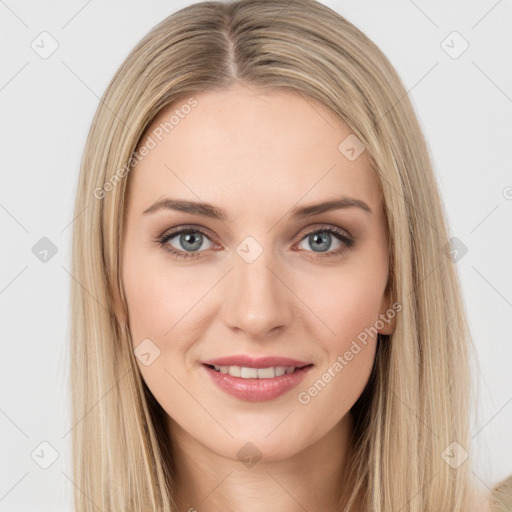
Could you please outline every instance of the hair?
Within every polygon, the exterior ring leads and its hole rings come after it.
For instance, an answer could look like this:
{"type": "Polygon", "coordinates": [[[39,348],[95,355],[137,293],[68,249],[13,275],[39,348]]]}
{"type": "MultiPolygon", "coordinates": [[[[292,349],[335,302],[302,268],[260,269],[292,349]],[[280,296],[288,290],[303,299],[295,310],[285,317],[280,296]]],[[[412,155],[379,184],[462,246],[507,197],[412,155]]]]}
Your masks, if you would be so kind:
{"type": "Polygon", "coordinates": [[[120,321],[115,306],[117,300],[127,312],[120,271],[127,187],[137,148],[151,123],[162,109],[201,92],[228,90],[235,82],[268,91],[287,90],[314,98],[336,112],[363,144],[384,199],[389,243],[389,294],[402,308],[392,335],[380,335],[373,370],[366,388],[351,411],[356,416],[352,472],[353,484],[344,511],[352,511],[361,496],[365,511],[467,511],[472,498],[468,462],[454,469],[441,456],[454,441],[469,452],[470,380],[470,351],[472,344],[456,271],[448,253],[449,231],[425,139],[405,87],[389,60],[365,34],[336,12],[313,0],[242,0],[226,3],[211,1],[193,4],[172,14],[152,29],[131,51],[107,87],[94,116],[82,158],[75,207],[71,293],[71,373],[73,473],[77,511],[175,510],[175,471],[169,437],[163,425],[165,412],[146,387],[135,361],[128,325],[120,321]]]}
{"type": "Polygon", "coordinates": [[[512,475],[510,475],[497,484],[495,486],[492,491],[491,502],[492,507],[490,512],[510,512],[512,509],[512,475]]]}

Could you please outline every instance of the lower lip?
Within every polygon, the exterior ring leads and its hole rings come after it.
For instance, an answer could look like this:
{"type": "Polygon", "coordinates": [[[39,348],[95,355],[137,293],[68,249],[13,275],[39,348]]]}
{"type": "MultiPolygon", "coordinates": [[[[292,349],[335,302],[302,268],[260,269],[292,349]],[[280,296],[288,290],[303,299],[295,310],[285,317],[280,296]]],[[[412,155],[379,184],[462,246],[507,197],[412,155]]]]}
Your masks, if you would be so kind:
{"type": "Polygon", "coordinates": [[[291,374],[287,374],[277,377],[265,379],[252,378],[248,379],[232,376],[228,374],[223,374],[204,364],[202,366],[221,390],[235,397],[243,400],[259,402],[271,400],[276,398],[286,393],[300,384],[308,372],[312,367],[312,365],[296,370],[291,374]]]}

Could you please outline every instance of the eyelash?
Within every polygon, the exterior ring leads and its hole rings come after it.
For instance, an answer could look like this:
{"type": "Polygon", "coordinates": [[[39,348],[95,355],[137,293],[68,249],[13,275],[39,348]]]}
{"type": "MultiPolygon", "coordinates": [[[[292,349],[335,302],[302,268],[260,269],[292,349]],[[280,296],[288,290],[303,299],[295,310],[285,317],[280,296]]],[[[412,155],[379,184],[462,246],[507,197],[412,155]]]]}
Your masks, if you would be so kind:
{"type": "MultiPolygon", "coordinates": [[[[174,231],[166,232],[155,240],[162,248],[170,253],[175,257],[179,259],[197,259],[202,251],[193,252],[179,251],[166,243],[171,239],[182,234],[200,233],[210,240],[210,236],[201,229],[189,227],[185,227],[174,231]]],[[[299,243],[312,234],[327,232],[335,236],[343,245],[337,249],[323,254],[317,252],[315,256],[305,256],[314,259],[322,259],[328,257],[332,257],[339,256],[347,250],[353,249],[355,242],[352,238],[346,236],[345,232],[332,226],[325,226],[327,227],[315,228],[304,234],[299,243]]]]}

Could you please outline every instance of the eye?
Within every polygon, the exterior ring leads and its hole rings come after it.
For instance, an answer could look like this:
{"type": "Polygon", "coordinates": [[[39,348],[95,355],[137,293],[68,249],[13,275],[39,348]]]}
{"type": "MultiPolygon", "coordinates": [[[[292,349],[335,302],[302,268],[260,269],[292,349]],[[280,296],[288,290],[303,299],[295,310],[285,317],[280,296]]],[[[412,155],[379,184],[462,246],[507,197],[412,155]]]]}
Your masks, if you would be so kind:
{"type": "MultiPolygon", "coordinates": [[[[196,258],[200,257],[201,249],[211,249],[214,244],[206,233],[200,229],[192,227],[187,227],[178,229],[166,233],[156,240],[156,242],[175,257],[184,259],[189,258],[196,258]]],[[[307,250],[304,251],[315,253],[307,257],[317,258],[321,258],[341,255],[343,253],[354,246],[355,242],[345,231],[333,226],[328,226],[311,230],[303,236],[298,245],[301,250],[305,247],[300,247],[303,244],[308,244],[315,250],[311,251],[307,250]],[[336,247],[332,248],[333,242],[336,247]]]]}
{"type": "Polygon", "coordinates": [[[164,234],[157,242],[163,247],[175,256],[179,258],[194,258],[199,257],[198,253],[205,242],[208,244],[202,249],[208,249],[212,247],[212,242],[204,232],[196,228],[186,228],[164,234]]]}
{"type": "Polygon", "coordinates": [[[354,246],[354,240],[347,235],[343,230],[332,226],[328,226],[310,231],[303,237],[299,245],[304,244],[308,245],[314,249],[313,251],[306,251],[315,253],[314,255],[309,257],[318,258],[336,256],[340,255],[354,246]],[[336,247],[332,248],[333,242],[336,247]]]}

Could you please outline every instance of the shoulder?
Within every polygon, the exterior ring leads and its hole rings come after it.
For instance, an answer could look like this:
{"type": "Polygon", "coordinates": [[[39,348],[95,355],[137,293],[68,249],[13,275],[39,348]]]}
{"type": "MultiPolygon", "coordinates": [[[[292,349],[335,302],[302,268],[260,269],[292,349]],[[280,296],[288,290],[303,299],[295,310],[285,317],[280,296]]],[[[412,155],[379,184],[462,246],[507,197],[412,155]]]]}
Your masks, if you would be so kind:
{"type": "Polygon", "coordinates": [[[512,509],[512,474],[507,477],[493,486],[492,491],[488,493],[487,498],[488,508],[482,509],[486,512],[510,512],[512,509]]]}
{"type": "Polygon", "coordinates": [[[473,489],[473,497],[468,512],[508,512],[512,511],[512,474],[506,478],[493,486],[492,490],[486,487],[477,487],[473,489]]]}
{"type": "Polygon", "coordinates": [[[491,508],[491,501],[492,493],[487,489],[483,489],[479,488],[473,490],[473,497],[471,501],[471,504],[467,512],[495,512],[491,508]]]}

